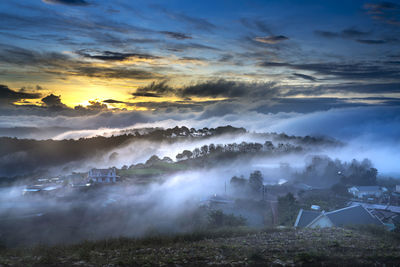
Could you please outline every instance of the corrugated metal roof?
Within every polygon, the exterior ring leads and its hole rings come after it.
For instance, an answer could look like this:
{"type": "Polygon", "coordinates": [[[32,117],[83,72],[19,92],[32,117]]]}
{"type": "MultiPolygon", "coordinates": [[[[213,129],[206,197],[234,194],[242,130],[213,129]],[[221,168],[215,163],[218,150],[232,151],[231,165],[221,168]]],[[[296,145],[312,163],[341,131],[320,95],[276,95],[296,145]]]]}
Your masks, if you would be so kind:
{"type": "Polygon", "coordinates": [[[367,192],[377,191],[381,191],[380,187],[378,186],[353,186],[356,188],[360,191],[367,192]]]}
{"type": "Polygon", "coordinates": [[[392,212],[399,213],[400,213],[400,206],[386,205],[377,204],[373,204],[358,202],[351,202],[350,206],[358,205],[362,205],[364,208],[371,209],[388,210],[392,212]]]}
{"type": "Polygon", "coordinates": [[[294,226],[297,227],[305,227],[321,214],[321,212],[315,211],[309,211],[301,209],[299,212],[299,213],[294,226]]]}
{"type": "Polygon", "coordinates": [[[347,225],[352,225],[367,224],[382,225],[382,222],[374,216],[361,205],[356,205],[358,206],[353,206],[325,213],[326,216],[331,220],[334,225],[339,227],[347,225]]]}

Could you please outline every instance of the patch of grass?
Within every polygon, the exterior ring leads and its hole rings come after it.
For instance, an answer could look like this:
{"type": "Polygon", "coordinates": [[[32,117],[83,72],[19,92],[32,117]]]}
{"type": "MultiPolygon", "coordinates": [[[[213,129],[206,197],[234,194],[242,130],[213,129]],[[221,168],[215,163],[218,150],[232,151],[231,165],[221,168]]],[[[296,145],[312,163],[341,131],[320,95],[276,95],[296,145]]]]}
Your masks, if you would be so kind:
{"type": "Polygon", "coordinates": [[[118,174],[123,177],[138,176],[156,176],[178,171],[187,170],[188,166],[179,162],[177,163],[158,162],[151,165],[138,168],[126,169],[124,170],[122,169],[118,171],[118,174]]]}
{"type": "Polygon", "coordinates": [[[296,260],[302,262],[307,263],[320,262],[328,259],[327,255],[326,255],[322,253],[310,252],[301,252],[296,255],[296,260]]]}
{"type": "Polygon", "coordinates": [[[265,261],[265,258],[264,257],[261,249],[256,249],[254,250],[249,254],[248,259],[254,262],[261,262],[265,261]]]}

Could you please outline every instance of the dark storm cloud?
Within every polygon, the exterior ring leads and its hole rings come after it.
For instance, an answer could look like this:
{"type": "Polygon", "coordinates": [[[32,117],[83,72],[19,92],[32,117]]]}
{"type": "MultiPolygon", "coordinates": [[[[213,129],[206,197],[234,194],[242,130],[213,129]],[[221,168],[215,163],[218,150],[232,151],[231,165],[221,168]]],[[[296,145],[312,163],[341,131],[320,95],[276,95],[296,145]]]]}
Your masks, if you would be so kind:
{"type": "Polygon", "coordinates": [[[51,94],[47,96],[41,99],[43,100],[41,100],[46,106],[51,107],[66,107],[66,105],[61,102],[61,96],[57,96],[53,94],[51,94]]]}
{"type": "Polygon", "coordinates": [[[400,5],[396,3],[390,2],[382,2],[380,3],[368,3],[364,5],[364,8],[371,17],[372,19],[380,21],[384,23],[396,26],[400,26],[400,5]]]}
{"type": "MultiPolygon", "coordinates": [[[[338,77],[346,79],[383,79],[387,78],[400,79],[400,69],[396,66],[388,66],[375,63],[312,63],[294,64],[282,62],[274,62],[266,61],[260,63],[259,66],[268,68],[285,67],[290,69],[312,71],[322,75],[338,77]]],[[[325,77],[326,80],[330,77],[325,77]]]]}
{"type": "Polygon", "coordinates": [[[313,81],[313,82],[317,80],[316,78],[310,75],[307,75],[299,73],[293,73],[294,76],[299,77],[306,80],[313,81]]]}
{"type": "Polygon", "coordinates": [[[102,103],[117,104],[122,104],[126,102],[112,99],[108,99],[101,102],[104,102],[102,103]]]}
{"type": "Polygon", "coordinates": [[[161,31],[159,32],[171,38],[179,40],[192,39],[192,37],[191,36],[184,33],[177,32],[165,31],[161,31]]]}
{"type": "Polygon", "coordinates": [[[388,42],[384,40],[380,40],[364,39],[358,39],[357,42],[365,44],[384,44],[388,42]]]}
{"type": "MultiPolygon", "coordinates": [[[[41,72],[61,76],[66,76],[71,75],[76,76],[99,77],[105,78],[128,79],[149,79],[162,78],[162,75],[143,69],[128,67],[110,67],[94,66],[87,62],[79,60],[68,55],[52,52],[41,53],[34,51],[12,46],[0,45],[0,61],[4,63],[5,62],[11,65],[15,65],[23,67],[29,66],[40,70],[41,72]]],[[[104,61],[108,56],[110,61],[112,57],[115,60],[121,60],[132,55],[143,58],[154,58],[154,56],[141,54],[128,54],[110,52],[101,56],[104,61]]]]}
{"type": "Polygon", "coordinates": [[[173,95],[184,98],[196,97],[213,98],[221,97],[234,98],[267,97],[278,93],[278,87],[273,83],[254,83],[231,81],[221,79],[216,80],[212,80],[182,87],[183,88],[174,88],[169,86],[166,81],[159,83],[154,82],[145,87],[139,88],[136,92],[131,95],[135,96],[160,97],[164,96],[173,95]]]}
{"type": "Polygon", "coordinates": [[[255,41],[268,44],[276,44],[289,39],[288,37],[281,35],[277,35],[279,36],[274,36],[256,37],[254,39],[255,41]]]}
{"type": "Polygon", "coordinates": [[[16,101],[23,99],[37,99],[41,97],[41,94],[37,93],[18,92],[10,89],[8,86],[0,84],[0,103],[6,104],[10,104],[16,101]]]}
{"type": "Polygon", "coordinates": [[[315,34],[322,37],[329,38],[338,38],[338,37],[351,39],[358,38],[359,38],[370,35],[371,34],[370,32],[362,31],[358,30],[354,28],[349,28],[345,29],[340,32],[325,31],[319,30],[314,31],[315,34]]]}
{"type": "Polygon", "coordinates": [[[61,4],[65,5],[80,6],[86,6],[90,4],[87,1],[83,0],[42,0],[43,2],[51,4],[61,4]]]}
{"type": "Polygon", "coordinates": [[[96,59],[106,61],[122,61],[129,58],[146,59],[159,59],[160,57],[148,54],[136,53],[126,53],[107,51],[102,51],[100,52],[96,51],[92,53],[90,51],[86,51],[82,50],[84,51],[78,51],[77,53],[82,56],[86,58],[96,59]]]}
{"type": "Polygon", "coordinates": [[[177,91],[176,90],[168,85],[167,86],[167,81],[163,81],[156,83],[157,82],[152,82],[152,83],[146,86],[138,88],[132,95],[135,97],[160,97],[173,94],[177,91]]]}
{"type": "Polygon", "coordinates": [[[244,83],[240,83],[221,79],[216,81],[210,81],[202,83],[198,83],[198,84],[185,87],[178,93],[183,96],[187,96],[210,97],[241,97],[249,93],[248,91],[249,87],[244,83]]]}

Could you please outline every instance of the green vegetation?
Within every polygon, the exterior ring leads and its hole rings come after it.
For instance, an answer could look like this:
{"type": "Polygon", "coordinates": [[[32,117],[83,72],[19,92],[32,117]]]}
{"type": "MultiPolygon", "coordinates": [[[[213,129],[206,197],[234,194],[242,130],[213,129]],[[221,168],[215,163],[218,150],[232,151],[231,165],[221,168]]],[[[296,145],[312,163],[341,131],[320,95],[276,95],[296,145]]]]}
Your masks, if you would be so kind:
{"type": "Polygon", "coordinates": [[[126,178],[140,176],[158,176],[168,174],[179,171],[187,170],[188,169],[188,165],[183,162],[165,162],[159,161],[150,165],[145,164],[147,165],[134,166],[130,168],[118,170],[117,174],[123,178],[126,178]]]}
{"type": "Polygon", "coordinates": [[[348,192],[346,196],[336,194],[333,190],[327,189],[323,190],[313,190],[300,193],[299,196],[298,203],[300,207],[307,210],[310,209],[311,205],[317,205],[321,207],[321,210],[330,211],[342,208],[346,206],[350,198],[348,195],[348,192]]]}
{"type": "MultiPolygon", "coordinates": [[[[14,159],[10,161],[5,160],[0,162],[0,177],[5,176],[14,176],[28,174],[35,172],[44,171],[51,167],[60,166],[72,162],[81,161],[90,158],[94,158],[135,141],[147,141],[169,143],[171,144],[184,138],[191,140],[192,139],[208,138],[224,134],[242,134],[247,131],[242,128],[236,128],[229,125],[215,128],[189,129],[186,127],[178,127],[166,129],[161,129],[157,128],[151,129],[147,129],[146,133],[141,134],[137,131],[129,131],[128,135],[125,131],[117,132],[111,137],[98,136],[90,138],[81,138],[77,140],[70,139],[66,140],[43,140],[21,139],[6,137],[0,137],[0,157],[8,155],[15,155],[14,159]]],[[[109,159],[114,159],[119,155],[112,153],[109,159]]]]}
{"type": "Polygon", "coordinates": [[[211,211],[208,215],[209,227],[212,228],[228,227],[245,226],[246,224],[246,219],[241,216],[238,217],[232,214],[224,214],[221,210],[217,210],[215,211],[211,211]]]}
{"type": "Polygon", "coordinates": [[[235,227],[173,235],[155,235],[140,239],[132,238],[120,238],[97,241],[87,241],[72,245],[62,245],[50,247],[40,246],[30,248],[6,249],[0,250],[0,265],[13,266],[61,265],[66,266],[81,265],[102,266],[106,265],[115,266],[173,266],[178,265],[185,266],[222,265],[226,266],[307,265],[333,265],[337,266],[350,265],[361,266],[376,265],[396,266],[400,259],[400,252],[397,248],[400,244],[400,240],[391,238],[367,231],[334,228],[318,229],[294,229],[290,228],[280,229],[269,228],[258,230],[241,227],[235,227]]]}
{"type": "Polygon", "coordinates": [[[280,197],[278,199],[278,223],[279,225],[288,226],[293,226],[296,219],[296,217],[300,207],[299,203],[296,200],[292,193],[288,193],[286,196],[280,197]]]}

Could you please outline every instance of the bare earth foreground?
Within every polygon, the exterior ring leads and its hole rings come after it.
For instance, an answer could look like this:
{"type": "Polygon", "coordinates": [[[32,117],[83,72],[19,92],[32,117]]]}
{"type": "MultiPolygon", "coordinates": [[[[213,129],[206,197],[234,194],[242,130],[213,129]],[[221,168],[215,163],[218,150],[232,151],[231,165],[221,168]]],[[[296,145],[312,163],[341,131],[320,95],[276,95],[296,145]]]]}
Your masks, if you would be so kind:
{"type": "Polygon", "coordinates": [[[232,230],[226,229],[213,232],[188,234],[172,236],[155,236],[142,239],[135,239],[123,238],[98,241],[89,241],[74,245],[47,247],[43,246],[21,249],[1,249],[0,254],[0,266],[195,266],[214,265],[223,266],[310,265],[341,266],[345,265],[386,266],[400,266],[400,239],[394,234],[375,229],[353,230],[332,228],[315,230],[307,229],[276,229],[258,230],[238,229],[232,230]]]}

